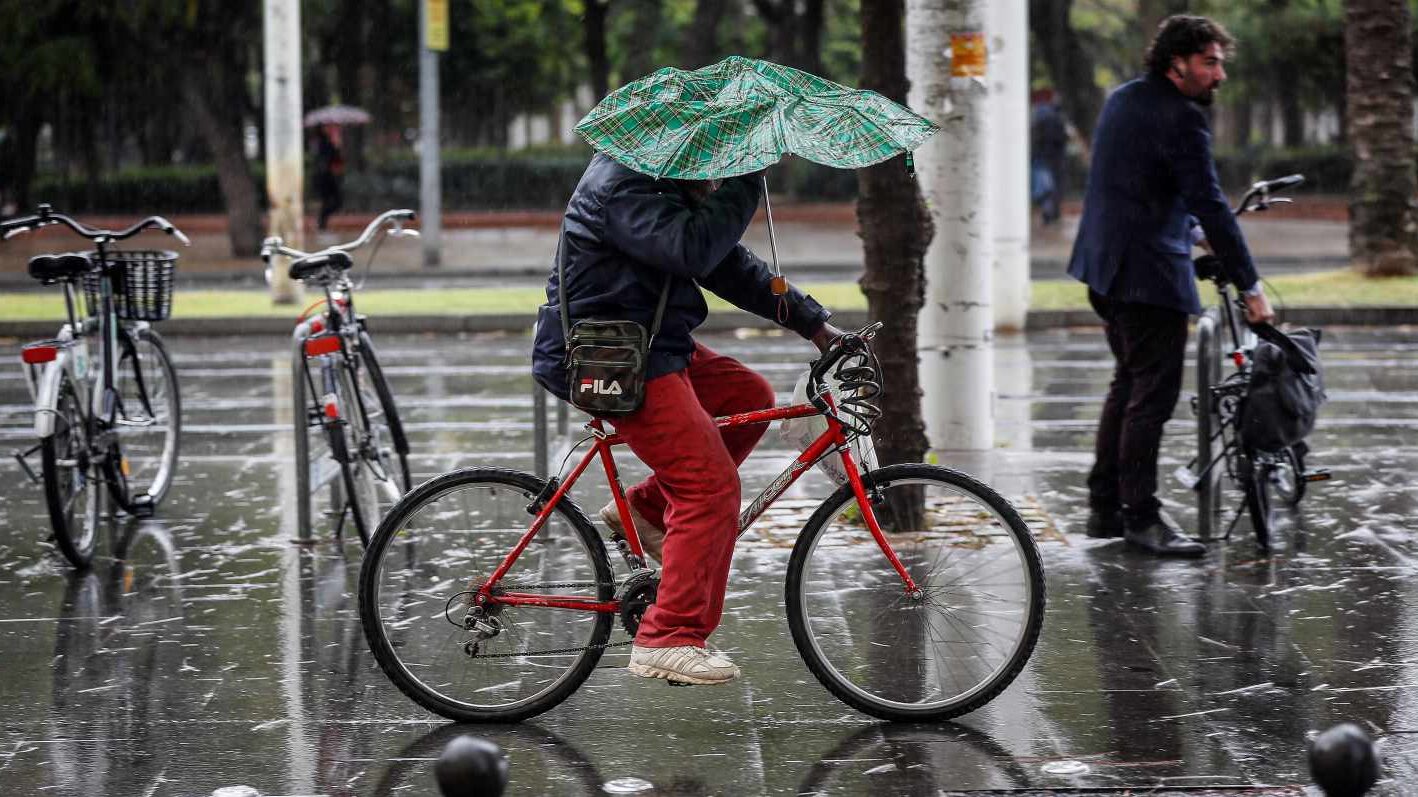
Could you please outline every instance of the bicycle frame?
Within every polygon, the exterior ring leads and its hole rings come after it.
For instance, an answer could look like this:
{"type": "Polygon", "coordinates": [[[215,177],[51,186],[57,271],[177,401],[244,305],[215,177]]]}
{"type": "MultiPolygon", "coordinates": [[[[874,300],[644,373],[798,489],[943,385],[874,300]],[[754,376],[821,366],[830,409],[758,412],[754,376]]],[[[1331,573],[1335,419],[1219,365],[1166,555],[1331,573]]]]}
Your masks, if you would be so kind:
{"type": "MultiPolygon", "coordinates": [[[[492,593],[496,586],[548,521],[556,507],[594,460],[601,460],[633,556],[632,571],[643,568],[644,552],[632,519],[611,449],[625,442],[619,435],[606,433],[602,420],[596,419],[586,425],[596,440],[563,483],[553,478],[532,506],[537,510],[531,525],[485,583],[479,587],[473,601],[479,605],[533,606],[605,613],[619,612],[619,601],[602,601],[592,597],[539,595],[527,593],[492,593]],[[550,499],[545,498],[547,490],[555,490],[550,499]]],[[[831,415],[824,415],[828,428],[820,435],[741,512],[739,522],[738,537],[808,469],[835,450],[840,455],[867,528],[901,579],[906,594],[917,594],[918,587],[890,545],[876,518],[868,492],[851,452],[850,442],[841,423],[831,415]]],[[[720,428],[733,428],[824,414],[812,404],[799,404],[716,418],[714,423],[720,428]]]]}

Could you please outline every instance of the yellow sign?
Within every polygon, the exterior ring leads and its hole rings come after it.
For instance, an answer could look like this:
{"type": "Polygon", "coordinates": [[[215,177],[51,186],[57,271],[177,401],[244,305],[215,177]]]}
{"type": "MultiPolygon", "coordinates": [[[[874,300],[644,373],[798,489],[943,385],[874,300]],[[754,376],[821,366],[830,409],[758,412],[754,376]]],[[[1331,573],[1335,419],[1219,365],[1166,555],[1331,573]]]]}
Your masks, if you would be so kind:
{"type": "Polygon", "coordinates": [[[974,77],[985,77],[987,69],[987,45],[984,33],[951,34],[951,50],[950,73],[951,77],[969,78],[974,77]]]}
{"type": "Polygon", "coordinates": [[[448,0],[425,0],[425,18],[426,22],[425,41],[426,49],[437,51],[447,51],[449,47],[449,8],[448,0]]]}

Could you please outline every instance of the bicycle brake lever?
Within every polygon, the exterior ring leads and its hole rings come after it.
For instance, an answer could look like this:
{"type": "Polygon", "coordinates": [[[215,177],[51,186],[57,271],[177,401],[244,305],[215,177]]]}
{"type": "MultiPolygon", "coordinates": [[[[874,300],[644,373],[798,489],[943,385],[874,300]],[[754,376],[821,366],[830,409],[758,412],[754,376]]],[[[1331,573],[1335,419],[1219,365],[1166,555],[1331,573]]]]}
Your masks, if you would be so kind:
{"type": "Polygon", "coordinates": [[[22,234],[31,232],[33,228],[28,226],[24,227],[19,227],[6,231],[0,240],[9,240],[22,234]]]}

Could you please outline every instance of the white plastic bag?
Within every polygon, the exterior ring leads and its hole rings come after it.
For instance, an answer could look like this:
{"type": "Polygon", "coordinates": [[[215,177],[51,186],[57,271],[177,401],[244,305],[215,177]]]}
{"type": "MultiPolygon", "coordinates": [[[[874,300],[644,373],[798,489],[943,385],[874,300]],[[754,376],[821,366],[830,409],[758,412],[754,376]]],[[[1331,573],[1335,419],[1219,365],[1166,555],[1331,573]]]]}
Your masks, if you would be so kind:
{"type": "MultiPolygon", "coordinates": [[[[827,428],[826,418],[820,414],[796,418],[780,421],[780,439],[802,451],[806,450],[827,428]]],[[[849,481],[840,456],[835,450],[816,463],[836,484],[845,484],[849,481]]],[[[874,461],[875,453],[870,438],[858,437],[851,444],[853,457],[860,467],[869,455],[874,461]]],[[[795,405],[809,403],[807,390],[811,371],[804,371],[796,381],[791,404],[795,405]]],[[[834,396],[840,392],[834,389],[834,396]]]]}

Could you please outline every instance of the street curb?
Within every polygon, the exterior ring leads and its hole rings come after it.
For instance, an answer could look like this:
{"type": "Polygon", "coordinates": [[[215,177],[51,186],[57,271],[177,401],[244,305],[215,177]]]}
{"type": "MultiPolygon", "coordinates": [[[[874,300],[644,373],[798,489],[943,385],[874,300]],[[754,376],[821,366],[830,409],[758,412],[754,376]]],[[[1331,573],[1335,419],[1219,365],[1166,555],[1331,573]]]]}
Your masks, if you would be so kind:
{"type": "MultiPolygon", "coordinates": [[[[368,318],[369,328],[377,333],[396,334],[449,334],[529,331],[532,326],[532,315],[512,314],[439,315],[395,315],[368,318]]],[[[1358,326],[1377,327],[1418,325],[1418,306],[1375,306],[1371,307],[1310,307],[1290,308],[1280,311],[1280,321],[1300,326],[1358,326]]],[[[289,335],[294,325],[288,316],[234,318],[179,318],[161,322],[158,329],[171,336],[222,336],[289,335]]],[[[1026,321],[1026,330],[1033,331],[1073,327],[1100,326],[1100,320],[1092,310],[1033,310],[1026,321]]],[[[739,311],[711,312],[699,329],[708,332],[722,332],[737,329],[772,329],[776,324],[739,311]]],[[[0,338],[46,338],[54,334],[60,324],[57,320],[0,321],[0,338]]],[[[834,313],[833,322],[843,329],[860,327],[867,322],[867,311],[851,310],[834,313]]]]}

